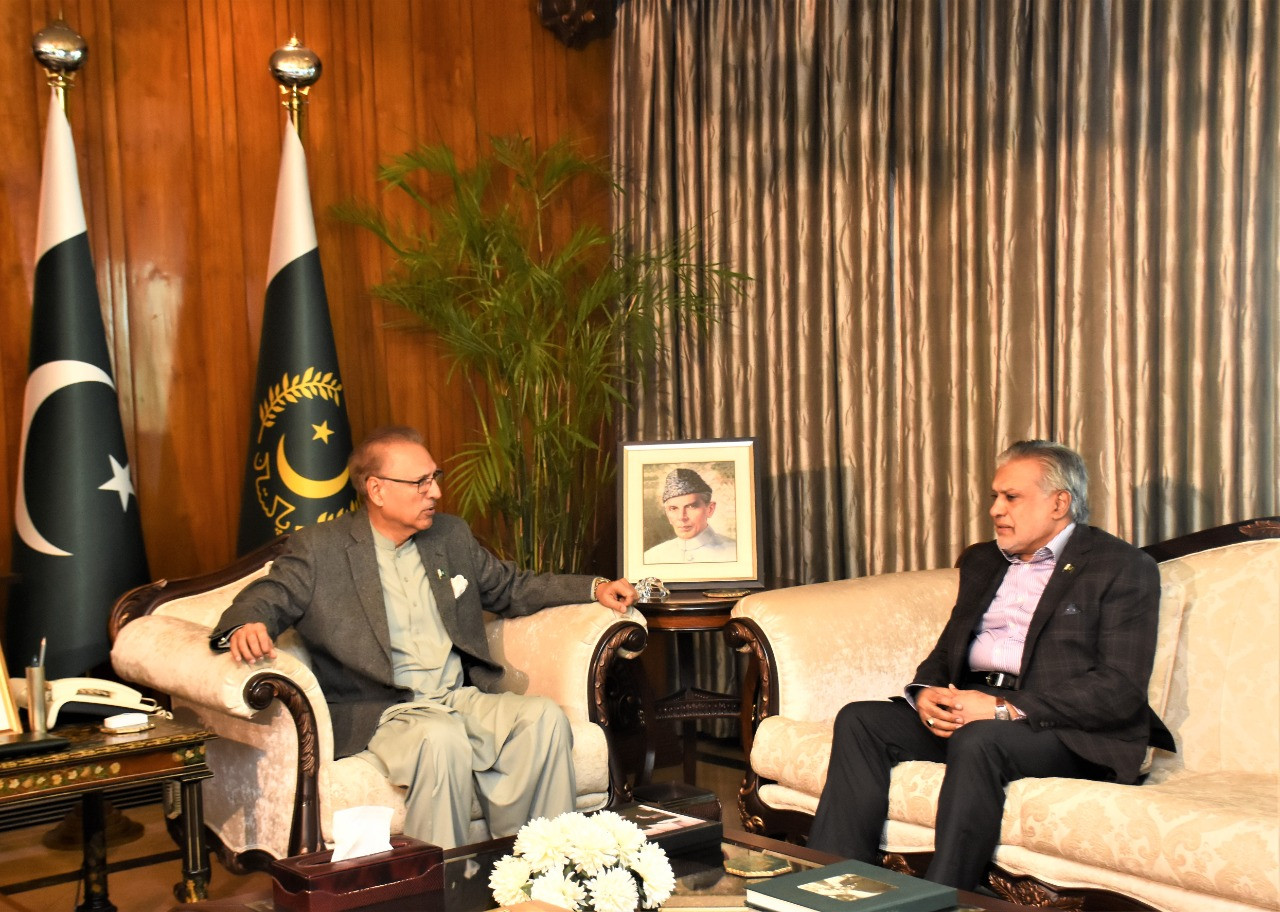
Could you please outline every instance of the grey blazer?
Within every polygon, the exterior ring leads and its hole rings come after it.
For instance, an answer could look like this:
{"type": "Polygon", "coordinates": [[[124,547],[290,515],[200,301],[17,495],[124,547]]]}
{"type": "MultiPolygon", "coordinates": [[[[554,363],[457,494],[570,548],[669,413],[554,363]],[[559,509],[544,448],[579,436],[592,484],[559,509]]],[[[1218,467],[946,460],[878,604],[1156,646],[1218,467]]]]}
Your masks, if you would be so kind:
{"type": "MultiPolygon", "coordinates": [[[[1147,743],[1173,750],[1170,733],[1147,704],[1147,690],[1155,654],[1160,584],[1156,562],[1135,547],[1095,527],[1078,526],[1069,539],[1036,608],[1027,634],[1017,688],[1007,699],[1028,717],[1025,724],[1054,732],[1076,755],[1111,770],[1116,782],[1135,782],[1147,743]]],[[[968,651],[978,623],[992,601],[1009,565],[993,541],[968,548],[959,561],[960,579],[957,603],[934,649],[918,668],[912,683],[942,685],[957,681],[968,668],[968,651]]]]}
{"type": "MultiPolygon", "coordinates": [[[[316,675],[328,701],[334,729],[335,757],[357,753],[366,747],[384,710],[391,704],[411,699],[411,693],[393,682],[389,629],[371,526],[365,509],[302,529],[291,535],[286,550],[275,560],[267,576],[246,586],[222,615],[210,640],[216,650],[234,628],[252,622],[264,623],[273,639],[293,626],[309,650],[316,675]]],[[[463,665],[467,682],[490,691],[502,674],[488,652],[482,611],[510,617],[531,614],[547,606],[589,601],[592,576],[539,574],[518,570],[480,546],[465,523],[454,515],[436,514],[432,526],[414,537],[444,624],[463,665]],[[451,579],[459,575],[467,581],[466,589],[455,599],[451,579]]]]}

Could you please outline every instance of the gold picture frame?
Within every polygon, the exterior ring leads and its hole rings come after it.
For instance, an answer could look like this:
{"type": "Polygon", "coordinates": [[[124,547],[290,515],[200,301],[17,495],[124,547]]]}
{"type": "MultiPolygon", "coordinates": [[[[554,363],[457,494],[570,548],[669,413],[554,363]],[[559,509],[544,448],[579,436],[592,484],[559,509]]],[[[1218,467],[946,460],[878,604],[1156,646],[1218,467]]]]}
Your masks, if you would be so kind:
{"type": "Polygon", "coordinates": [[[755,438],[660,441],[624,441],[619,446],[619,563],[624,577],[632,581],[656,576],[670,589],[741,588],[751,589],[763,587],[762,517],[758,514],[761,501],[761,451],[755,438]],[[675,514],[663,507],[696,500],[701,508],[701,517],[681,525],[675,514]]]}
{"type": "Polygon", "coordinates": [[[9,681],[9,674],[5,662],[3,648],[0,648],[0,681],[3,685],[0,689],[0,735],[13,734],[20,734],[24,731],[9,681]]]}

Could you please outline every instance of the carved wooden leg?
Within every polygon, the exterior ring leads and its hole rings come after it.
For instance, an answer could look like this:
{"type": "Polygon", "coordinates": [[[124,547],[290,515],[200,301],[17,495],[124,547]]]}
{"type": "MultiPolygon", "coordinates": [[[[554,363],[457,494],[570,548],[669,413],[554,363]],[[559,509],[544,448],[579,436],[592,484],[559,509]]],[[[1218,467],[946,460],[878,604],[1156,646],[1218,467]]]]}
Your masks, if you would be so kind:
{"type": "Polygon", "coordinates": [[[92,791],[84,794],[82,799],[83,815],[83,864],[82,871],[84,890],[84,900],[77,908],[77,912],[116,912],[116,907],[109,901],[107,885],[105,814],[103,792],[92,791]]]}
{"type": "Polygon", "coordinates": [[[201,779],[182,781],[181,786],[182,803],[181,814],[183,862],[183,880],[174,886],[174,894],[180,903],[196,902],[207,898],[211,870],[204,835],[201,779]]]}

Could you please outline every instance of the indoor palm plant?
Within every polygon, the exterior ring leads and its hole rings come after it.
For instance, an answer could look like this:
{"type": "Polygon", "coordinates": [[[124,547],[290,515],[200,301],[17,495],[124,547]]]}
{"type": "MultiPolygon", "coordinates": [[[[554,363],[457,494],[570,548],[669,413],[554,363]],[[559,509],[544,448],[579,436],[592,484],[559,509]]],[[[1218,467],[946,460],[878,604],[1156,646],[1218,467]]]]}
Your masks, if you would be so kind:
{"type": "Polygon", "coordinates": [[[348,205],[341,215],[373,231],[394,253],[394,266],[373,294],[404,307],[439,337],[452,358],[451,377],[465,383],[475,407],[479,432],[450,462],[450,483],[465,518],[497,518],[495,550],[527,569],[581,571],[593,522],[613,475],[613,445],[604,443],[617,408],[625,406],[628,371],[644,370],[662,345],[661,321],[674,318],[696,329],[716,317],[716,310],[741,291],[743,277],[713,264],[695,263],[684,240],[654,254],[623,253],[614,235],[595,224],[580,223],[571,231],[553,231],[553,213],[566,214],[568,198],[580,199],[586,186],[616,193],[605,166],[562,141],[539,153],[527,138],[491,138],[489,152],[465,169],[446,146],[426,146],[400,156],[380,170],[379,180],[390,191],[405,195],[421,213],[424,232],[403,226],[375,208],[348,205]]]}

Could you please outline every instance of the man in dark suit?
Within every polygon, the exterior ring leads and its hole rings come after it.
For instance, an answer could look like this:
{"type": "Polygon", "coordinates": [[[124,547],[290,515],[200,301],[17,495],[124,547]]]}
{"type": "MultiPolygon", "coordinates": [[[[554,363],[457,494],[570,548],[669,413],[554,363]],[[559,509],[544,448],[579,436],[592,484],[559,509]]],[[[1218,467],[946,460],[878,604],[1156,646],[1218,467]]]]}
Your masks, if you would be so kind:
{"type": "Polygon", "coordinates": [[[891,768],[912,758],[946,763],[935,828],[935,853],[925,876],[937,882],[970,890],[979,883],[998,843],[1007,782],[1026,777],[1071,777],[1134,783],[1148,742],[1172,750],[1172,738],[1147,704],[1147,689],[1155,652],[1160,580],[1155,563],[1137,548],[1087,525],[1087,473],[1081,456],[1064,446],[1044,441],[1023,441],[1001,454],[991,491],[996,540],[971,547],[961,556],[957,603],[933,650],[919,666],[904,698],[848,704],[837,716],[827,780],[810,833],[810,846],[868,862],[876,861],[887,811],[891,768]]]}
{"type": "Polygon", "coordinates": [[[559,706],[544,698],[493,692],[502,671],[488,653],[482,611],[509,617],[530,614],[549,606],[595,600],[622,614],[637,596],[626,580],[522,572],[480,546],[462,520],[437,512],[442,474],[415,430],[393,426],[374,433],[357,447],[348,462],[351,479],[364,504],[356,512],[295,532],[267,575],[244,588],[222,616],[210,642],[246,664],[275,657],[274,641],[286,628],[295,627],[309,652],[333,720],[335,758],[357,755],[407,791],[405,833],[445,847],[466,843],[473,800],[478,800],[494,836],[512,834],[530,818],[573,811],[576,793],[568,722],[559,706]]]}

